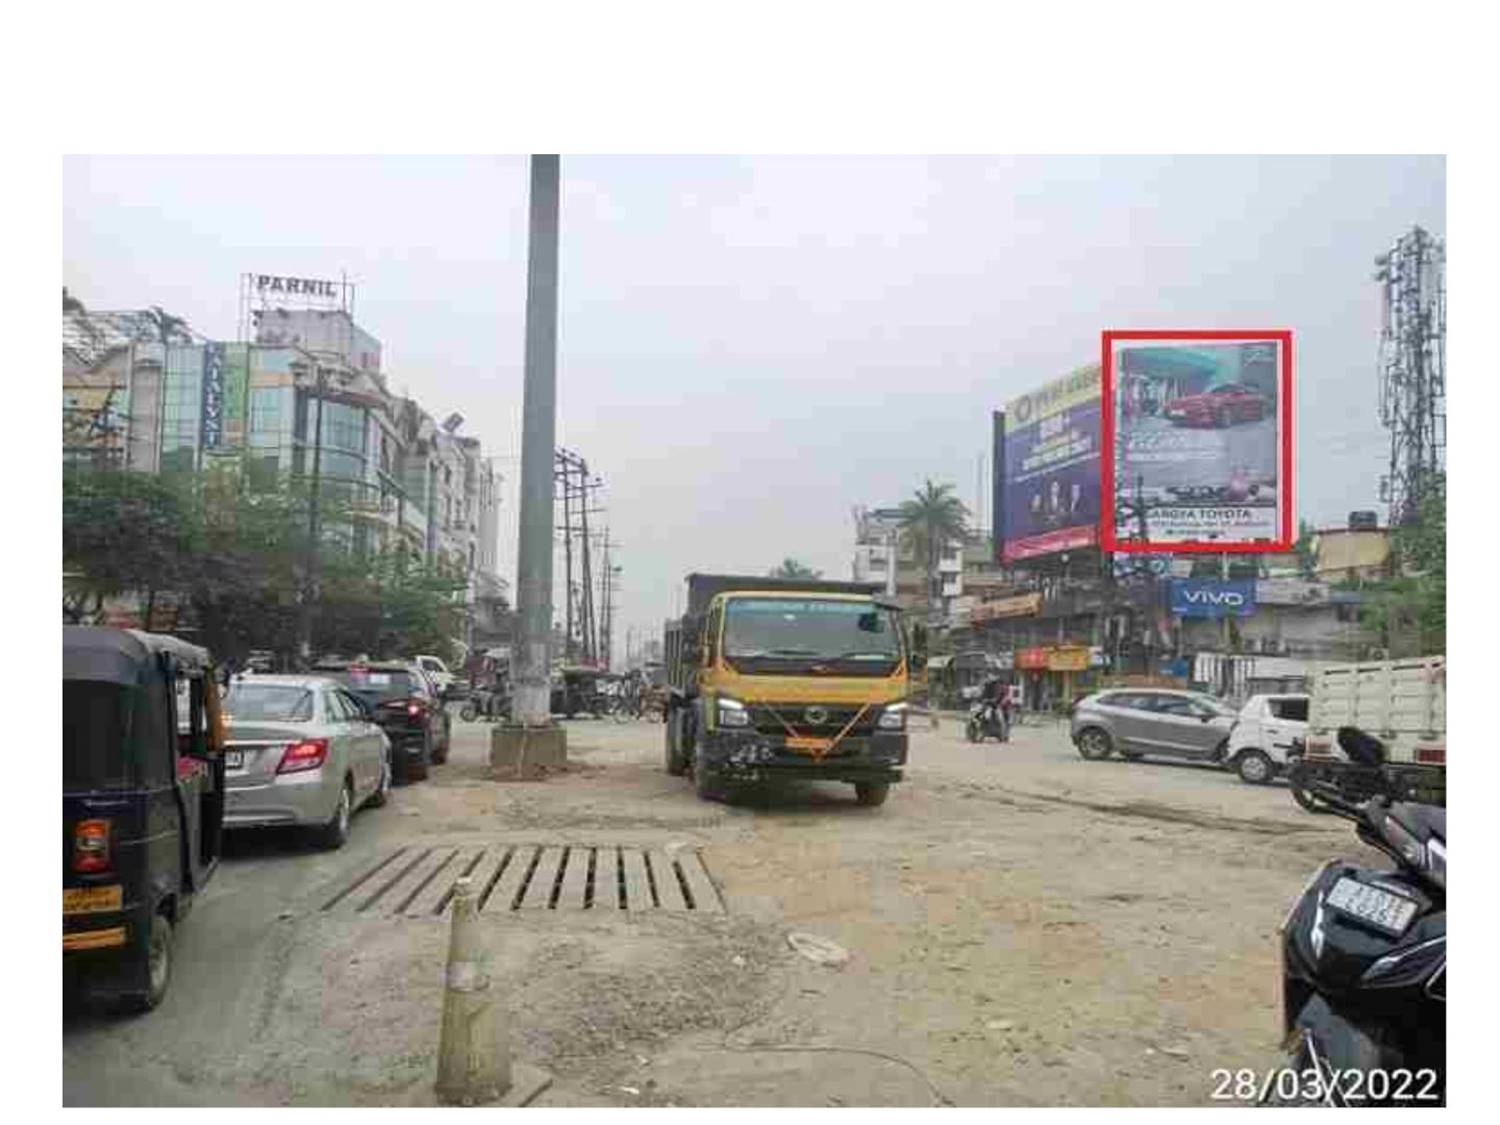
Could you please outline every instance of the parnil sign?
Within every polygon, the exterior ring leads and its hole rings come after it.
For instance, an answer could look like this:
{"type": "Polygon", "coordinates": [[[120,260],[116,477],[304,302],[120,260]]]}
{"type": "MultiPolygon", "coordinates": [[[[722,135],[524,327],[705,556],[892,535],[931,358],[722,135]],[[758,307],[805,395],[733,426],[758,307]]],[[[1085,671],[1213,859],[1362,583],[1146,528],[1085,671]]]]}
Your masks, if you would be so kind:
{"type": "Polygon", "coordinates": [[[1256,585],[1253,580],[1173,579],[1169,584],[1171,613],[1178,616],[1219,618],[1232,616],[1245,617],[1254,614],[1256,585]]]}
{"type": "Polygon", "coordinates": [[[278,294],[329,298],[336,299],[340,296],[340,283],[328,280],[310,279],[256,274],[255,279],[255,289],[260,295],[278,294]]]}

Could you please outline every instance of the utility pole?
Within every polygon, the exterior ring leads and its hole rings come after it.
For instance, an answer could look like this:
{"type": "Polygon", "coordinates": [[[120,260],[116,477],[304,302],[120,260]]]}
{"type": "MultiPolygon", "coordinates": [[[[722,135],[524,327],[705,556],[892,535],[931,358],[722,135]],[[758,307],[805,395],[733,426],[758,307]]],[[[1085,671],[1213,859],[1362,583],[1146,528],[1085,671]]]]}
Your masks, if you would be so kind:
{"type": "Polygon", "coordinates": [[[314,392],[316,396],[313,459],[309,490],[309,512],[308,537],[300,634],[300,646],[302,659],[310,665],[313,655],[313,635],[312,623],[314,603],[317,596],[320,467],[322,430],[321,422],[326,373],[321,366],[315,366],[314,392]]]}
{"type": "Polygon", "coordinates": [[[523,727],[550,726],[550,690],[554,492],[553,468],[556,425],[556,357],[560,172],[558,155],[532,156],[530,163],[530,222],[528,256],[520,524],[518,540],[517,606],[521,637],[515,652],[516,718],[523,727]]]}
{"type": "Polygon", "coordinates": [[[560,470],[563,491],[564,521],[563,527],[565,555],[565,643],[564,660],[570,663],[574,660],[574,595],[572,543],[573,531],[571,508],[573,458],[566,450],[558,450],[556,454],[557,464],[560,470]]]}
{"type": "Polygon", "coordinates": [[[594,664],[597,660],[597,636],[592,584],[592,576],[588,520],[590,499],[589,490],[597,483],[589,479],[587,462],[580,460],[582,499],[581,524],[582,548],[581,605],[583,640],[582,658],[585,663],[594,664]]]}

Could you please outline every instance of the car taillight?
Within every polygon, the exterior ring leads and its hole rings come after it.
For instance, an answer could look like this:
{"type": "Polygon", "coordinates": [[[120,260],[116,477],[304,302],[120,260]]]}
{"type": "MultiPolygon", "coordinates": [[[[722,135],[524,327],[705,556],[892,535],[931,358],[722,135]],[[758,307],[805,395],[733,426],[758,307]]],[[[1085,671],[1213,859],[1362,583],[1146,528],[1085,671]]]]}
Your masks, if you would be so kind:
{"type": "Polygon", "coordinates": [[[407,704],[406,709],[408,715],[414,717],[420,716],[424,709],[421,703],[413,701],[407,704]]]}
{"type": "Polygon", "coordinates": [[[1419,763],[1434,764],[1445,764],[1445,747],[1419,747],[1416,752],[1415,758],[1419,763]]]}
{"type": "Polygon", "coordinates": [[[74,840],[73,867],[75,872],[88,873],[107,871],[111,863],[111,821],[107,819],[88,819],[76,823],[74,840]]]}
{"type": "Polygon", "coordinates": [[[328,746],[328,739],[309,739],[289,744],[284,751],[276,772],[280,774],[309,770],[318,768],[325,762],[328,746]]]}

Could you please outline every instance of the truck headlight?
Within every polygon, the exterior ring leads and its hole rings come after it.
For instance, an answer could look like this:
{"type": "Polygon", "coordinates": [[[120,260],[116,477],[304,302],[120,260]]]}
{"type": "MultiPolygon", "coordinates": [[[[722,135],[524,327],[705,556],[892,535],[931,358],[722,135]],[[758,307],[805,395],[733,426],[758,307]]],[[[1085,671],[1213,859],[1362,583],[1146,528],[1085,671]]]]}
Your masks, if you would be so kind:
{"type": "Polygon", "coordinates": [[[887,706],[881,713],[877,722],[878,729],[887,730],[905,730],[908,707],[908,703],[902,702],[887,706]]]}
{"type": "Polygon", "coordinates": [[[744,704],[731,698],[720,696],[717,700],[717,725],[724,727],[749,727],[749,714],[744,704]]]}

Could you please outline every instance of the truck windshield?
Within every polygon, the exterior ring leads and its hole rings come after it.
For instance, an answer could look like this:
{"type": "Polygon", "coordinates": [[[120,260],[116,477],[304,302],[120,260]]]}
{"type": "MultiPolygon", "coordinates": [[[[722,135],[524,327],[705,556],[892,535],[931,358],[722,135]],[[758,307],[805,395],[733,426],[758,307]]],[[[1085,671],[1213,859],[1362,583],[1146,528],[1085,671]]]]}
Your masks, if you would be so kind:
{"type": "Polygon", "coordinates": [[[815,672],[822,665],[837,665],[840,675],[857,668],[887,674],[901,656],[900,632],[891,613],[868,602],[835,600],[746,598],[730,600],[726,605],[723,638],[724,657],[732,662],[805,665],[815,672]]]}

